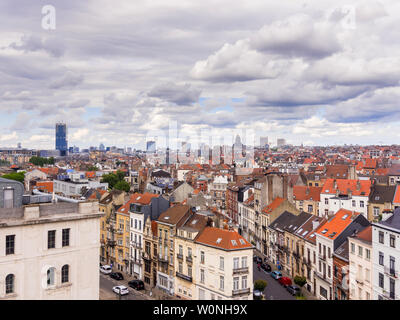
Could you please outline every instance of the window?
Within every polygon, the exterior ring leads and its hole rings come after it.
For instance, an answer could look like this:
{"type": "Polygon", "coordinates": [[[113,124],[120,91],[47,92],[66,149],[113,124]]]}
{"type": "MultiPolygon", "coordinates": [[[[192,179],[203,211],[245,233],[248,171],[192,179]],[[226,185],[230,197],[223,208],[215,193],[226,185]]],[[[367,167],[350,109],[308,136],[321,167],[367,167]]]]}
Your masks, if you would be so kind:
{"type": "Polygon", "coordinates": [[[379,210],[380,212],[379,207],[374,207],[373,210],[373,214],[375,217],[379,216],[379,210]]]}
{"type": "Polygon", "coordinates": [[[47,286],[50,286],[55,284],[55,269],[56,268],[52,267],[47,270],[47,286]]]}
{"type": "Polygon", "coordinates": [[[183,246],[181,245],[179,245],[179,254],[182,255],[183,255],[183,246]]]}
{"type": "Polygon", "coordinates": [[[354,200],[352,200],[352,207],[356,207],[356,201],[354,200]]]}
{"type": "Polygon", "coordinates": [[[62,267],[61,274],[61,283],[65,283],[69,282],[69,265],[65,265],[62,267]]]}
{"type": "Polygon", "coordinates": [[[353,243],[351,243],[351,253],[353,253],[354,255],[355,251],[355,244],[353,243]]]}
{"type": "Polygon", "coordinates": [[[6,238],[6,255],[14,254],[15,252],[15,235],[7,235],[6,238]]]}
{"type": "Polygon", "coordinates": [[[308,213],[312,213],[313,211],[313,205],[308,205],[308,213]]]}
{"type": "Polygon", "coordinates": [[[15,276],[12,274],[8,274],[6,277],[5,281],[6,283],[6,294],[9,294],[14,292],[14,288],[15,276]]]}
{"type": "Polygon", "coordinates": [[[55,244],[56,230],[52,230],[48,231],[48,249],[55,248],[55,244]]]}
{"type": "Polygon", "coordinates": [[[233,269],[238,269],[239,267],[239,259],[238,257],[234,257],[233,260],[233,269]]]}
{"type": "Polygon", "coordinates": [[[358,256],[361,257],[363,256],[363,248],[360,246],[358,246],[358,256]]]}
{"type": "Polygon", "coordinates": [[[205,278],[204,269],[200,269],[200,281],[203,285],[205,281],[205,278]]]}
{"type": "Polygon", "coordinates": [[[384,288],[384,275],[381,273],[379,273],[379,287],[384,288]]]}
{"type": "Polygon", "coordinates": [[[192,257],[192,250],[189,246],[188,251],[188,257],[192,257]]]}
{"type": "Polygon", "coordinates": [[[219,268],[222,270],[224,270],[224,257],[220,257],[220,264],[219,268]]]}
{"type": "Polygon", "coordinates": [[[240,267],[245,268],[247,267],[247,257],[245,256],[243,257],[242,258],[242,266],[240,267]]]}
{"type": "Polygon", "coordinates": [[[62,245],[63,247],[68,246],[69,246],[70,238],[70,229],[63,229],[62,232],[62,245]]]}
{"type": "Polygon", "coordinates": [[[364,201],[360,201],[360,207],[363,208],[364,206],[364,201]]]}
{"type": "Polygon", "coordinates": [[[223,292],[224,288],[224,276],[220,276],[220,290],[222,290],[223,292]]]}
{"type": "Polygon", "coordinates": [[[394,248],[395,248],[395,236],[394,235],[390,235],[390,246],[394,248]]]}
{"type": "Polygon", "coordinates": [[[381,231],[379,231],[379,243],[384,244],[384,233],[381,231]]]}
{"type": "Polygon", "coordinates": [[[370,250],[368,249],[366,249],[366,260],[370,260],[370,250]]]}
{"type": "Polygon", "coordinates": [[[191,277],[192,277],[192,267],[190,266],[188,266],[188,276],[191,277]]]}
{"type": "Polygon", "coordinates": [[[390,274],[394,275],[395,273],[395,258],[391,256],[390,257],[390,274]]]}
{"type": "Polygon", "coordinates": [[[205,262],[205,256],[204,251],[201,251],[201,256],[200,254],[201,258],[201,264],[204,264],[205,262]]]}
{"type": "Polygon", "coordinates": [[[327,290],[321,286],[320,287],[320,295],[327,299],[327,290]]]}
{"type": "Polygon", "coordinates": [[[390,279],[390,298],[393,299],[395,298],[395,281],[394,279],[390,279]]]}
{"type": "Polygon", "coordinates": [[[329,203],[329,202],[328,198],[325,198],[325,204],[328,205],[329,203]]]}
{"type": "Polygon", "coordinates": [[[233,280],[233,290],[238,290],[239,288],[239,277],[234,277],[233,280]]]}
{"type": "Polygon", "coordinates": [[[247,287],[247,276],[243,276],[242,279],[242,289],[246,289],[247,287]]]}
{"type": "Polygon", "coordinates": [[[384,264],[384,256],[383,252],[379,252],[379,264],[383,266],[384,264]]]}

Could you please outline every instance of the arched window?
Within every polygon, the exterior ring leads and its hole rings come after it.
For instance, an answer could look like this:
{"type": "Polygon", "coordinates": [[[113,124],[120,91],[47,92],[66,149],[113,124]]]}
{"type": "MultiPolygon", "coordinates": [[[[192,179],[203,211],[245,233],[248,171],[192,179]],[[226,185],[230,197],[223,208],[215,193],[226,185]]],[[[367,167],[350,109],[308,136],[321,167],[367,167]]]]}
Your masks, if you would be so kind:
{"type": "Polygon", "coordinates": [[[14,292],[14,288],[15,276],[12,274],[10,274],[6,276],[6,294],[9,294],[14,292]]]}
{"type": "Polygon", "coordinates": [[[52,267],[47,270],[47,285],[50,286],[55,284],[55,269],[56,268],[52,267]]]}
{"type": "Polygon", "coordinates": [[[65,265],[61,268],[63,269],[61,271],[62,281],[60,282],[65,283],[69,282],[69,265],[65,265]]]}

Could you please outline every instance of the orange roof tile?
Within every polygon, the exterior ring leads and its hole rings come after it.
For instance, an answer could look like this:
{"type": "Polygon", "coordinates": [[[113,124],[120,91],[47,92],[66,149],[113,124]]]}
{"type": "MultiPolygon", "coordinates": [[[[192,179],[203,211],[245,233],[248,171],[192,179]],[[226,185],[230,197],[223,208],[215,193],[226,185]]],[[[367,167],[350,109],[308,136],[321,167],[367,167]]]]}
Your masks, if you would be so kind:
{"type": "Polygon", "coordinates": [[[340,209],[331,219],[324,224],[319,227],[316,233],[327,238],[332,239],[332,240],[336,238],[351,224],[354,219],[351,217],[361,215],[359,213],[344,209],[340,209]]]}
{"type": "Polygon", "coordinates": [[[324,184],[322,188],[322,193],[327,194],[335,194],[337,189],[342,194],[348,195],[348,189],[350,189],[353,195],[358,196],[362,195],[369,196],[371,184],[371,180],[366,180],[344,179],[327,179],[324,184]],[[359,181],[359,189],[356,188],[359,181]],[[335,187],[335,181],[336,183],[336,190],[335,187]]]}
{"type": "Polygon", "coordinates": [[[281,205],[284,200],[283,198],[277,197],[272,201],[272,202],[263,209],[263,212],[267,214],[271,213],[274,210],[281,205]]]}
{"type": "Polygon", "coordinates": [[[320,201],[320,195],[322,188],[323,187],[305,186],[296,186],[296,184],[293,188],[293,193],[295,200],[307,200],[320,201]]]}
{"type": "Polygon", "coordinates": [[[235,231],[231,230],[222,229],[213,227],[206,227],[196,238],[195,242],[225,250],[249,249],[253,247],[251,244],[235,231]]]}

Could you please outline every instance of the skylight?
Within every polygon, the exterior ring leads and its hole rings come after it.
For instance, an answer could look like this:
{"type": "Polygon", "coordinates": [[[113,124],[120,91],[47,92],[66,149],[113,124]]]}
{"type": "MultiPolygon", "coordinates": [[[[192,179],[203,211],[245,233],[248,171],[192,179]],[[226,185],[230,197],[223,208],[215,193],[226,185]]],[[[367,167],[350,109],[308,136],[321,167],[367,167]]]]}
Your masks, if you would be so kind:
{"type": "Polygon", "coordinates": [[[310,235],[310,238],[312,238],[316,235],[314,233],[310,235]]]}
{"type": "Polygon", "coordinates": [[[239,239],[239,242],[244,245],[245,243],[246,242],[242,239],[239,239]]]}
{"type": "Polygon", "coordinates": [[[348,214],[345,214],[342,218],[344,221],[348,216],[348,214]]]}
{"type": "Polygon", "coordinates": [[[237,244],[236,240],[231,240],[232,245],[234,246],[238,245],[237,244]]]}
{"type": "Polygon", "coordinates": [[[304,236],[309,232],[307,231],[303,231],[305,232],[301,235],[304,236]]]}
{"type": "Polygon", "coordinates": [[[196,219],[194,220],[193,220],[191,224],[193,225],[196,224],[198,220],[196,219]]]}
{"type": "Polygon", "coordinates": [[[324,234],[329,230],[327,229],[325,229],[320,233],[324,234]]]}
{"type": "Polygon", "coordinates": [[[167,220],[171,217],[168,216],[163,219],[167,220]]]}
{"type": "Polygon", "coordinates": [[[222,238],[218,238],[216,241],[217,245],[218,244],[222,241],[222,238]]]}
{"type": "Polygon", "coordinates": [[[379,200],[379,198],[381,197],[377,196],[376,195],[375,200],[379,200]]]}
{"type": "Polygon", "coordinates": [[[296,232],[300,233],[303,229],[304,228],[301,228],[296,232]]]}

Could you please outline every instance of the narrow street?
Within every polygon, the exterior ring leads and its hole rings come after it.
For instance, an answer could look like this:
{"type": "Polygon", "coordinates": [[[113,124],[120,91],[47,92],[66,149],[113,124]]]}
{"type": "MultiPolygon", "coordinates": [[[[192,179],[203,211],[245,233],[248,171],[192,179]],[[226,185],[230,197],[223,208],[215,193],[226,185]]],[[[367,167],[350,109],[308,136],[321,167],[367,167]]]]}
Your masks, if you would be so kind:
{"type": "Polygon", "coordinates": [[[123,285],[129,288],[130,294],[123,296],[121,296],[121,300],[150,300],[152,299],[143,293],[132,288],[127,285],[128,280],[122,280],[118,281],[109,277],[109,276],[100,273],[100,300],[118,300],[119,298],[117,294],[112,291],[112,287],[119,285],[123,285]]]}

